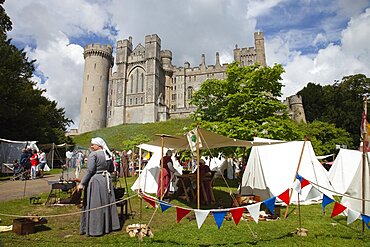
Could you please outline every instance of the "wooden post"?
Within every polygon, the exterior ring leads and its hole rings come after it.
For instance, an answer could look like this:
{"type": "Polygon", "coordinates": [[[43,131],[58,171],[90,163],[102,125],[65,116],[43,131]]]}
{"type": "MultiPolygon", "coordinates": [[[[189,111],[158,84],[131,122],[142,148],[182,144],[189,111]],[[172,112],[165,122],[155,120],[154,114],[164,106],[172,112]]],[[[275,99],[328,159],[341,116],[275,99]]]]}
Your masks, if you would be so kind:
{"type": "Polygon", "coordinates": [[[200,156],[199,147],[199,134],[198,125],[197,123],[196,132],[196,150],[197,158],[196,156],[197,172],[197,209],[200,209],[200,170],[199,161],[200,159],[199,154],[200,156]]]}
{"type": "Polygon", "coordinates": [[[51,169],[53,169],[54,159],[54,151],[55,153],[54,146],[56,144],[52,143],[52,150],[51,165],[51,169]]]}
{"type": "MultiPolygon", "coordinates": [[[[304,151],[305,146],[307,139],[305,136],[303,146],[301,152],[298,164],[294,178],[293,182],[295,182],[300,166],[304,151]]],[[[284,220],[285,220],[287,216],[290,203],[291,198],[292,196],[293,190],[291,187],[289,197],[289,202],[286,209],[284,216],[284,220]]]]}
{"type": "Polygon", "coordinates": [[[160,183],[161,189],[161,195],[159,199],[162,200],[163,198],[163,169],[164,163],[163,165],[164,161],[163,157],[164,155],[164,137],[165,136],[161,135],[161,162],[160,175],[160,179],[161,185],[160,183]]]}
{"type": "MultiPolygon", "coordinates": [[[[364,118],[366,119],[362,119],[363,123],[362,144],[363,142],[362,155],[362,214],[365,214],[365,170],[366,160],[367,144],[368,146],[367,139],[367,96],[365,96],[364,99],[364,118]]],[[[362,221],[362,233],[364,233],[365,227],[364,221],[362,221]]]]}

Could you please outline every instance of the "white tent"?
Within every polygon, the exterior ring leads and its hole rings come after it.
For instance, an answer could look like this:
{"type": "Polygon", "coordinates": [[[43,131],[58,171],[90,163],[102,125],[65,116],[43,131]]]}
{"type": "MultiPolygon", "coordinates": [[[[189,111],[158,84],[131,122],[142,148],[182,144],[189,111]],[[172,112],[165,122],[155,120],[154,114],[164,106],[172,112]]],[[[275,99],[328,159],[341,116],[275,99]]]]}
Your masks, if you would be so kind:
{"type": "MultiPolygon", "coordinates": [[[[256,146],[252,148],[242,179],[240,191],[241,195],[257,195],[263,200],[279,195],[292,186],[299,162],[300,157],[304,143],[303,141],[292,141],[294,142],[281,143],[273,145],[260,146],[256,146]]],[[[329,184],[328,173],[316,158],[311,142],[306,141],[298,174],[306,179],[329,189],[329,184]]],[[[312,185],[309,185],[304,188],[300,197],[300,201],[304,201],[312,185]]],[[[294,190],[291,200],[293,202],[298,202],[298,195],[294,190]]]]}
{"type": "MultiPolygon", "coordinates": [[[[160,169],[161,158],[162,152],[161,147],[147,144],[142,144],[137,147],[142,149],[153,153],[151,157],[145,167],[142,171],[140,176],[135,182],[131,188],[135,192],[139,187],[140,182],[140,187],[143,192],[150,193],[157,193],[158,185],[158,180],[160,169]]],[[[179,174],[182,174],[182,167],[178,163],[172,156],[174,167],[179,174]]],[[[174,185],[171,181],[170,191],[174,191],[174,185]]],[[[168,150],[165,148],[164,153],[168,150]]]]}
{"type": "MultiPolygon", "coordinates": [[[[358,199],[362,198],[362,152],[357,150],[341,149],[340,150],[329,172],[329,178],[332,184],[334,190],[339,194],[343,194],[348,195],[355,198],[343,197],[341,202],[346,206],[351,209],[362,213],[362,202],[358,199]]],[[[367,152],[365,167],[365,199],[370,200],[370,190],[369,167],[369,157],[367,152]]],[[[368,200],[365,204],[365,214],[370,214],[370,203],[368,200]]]]}

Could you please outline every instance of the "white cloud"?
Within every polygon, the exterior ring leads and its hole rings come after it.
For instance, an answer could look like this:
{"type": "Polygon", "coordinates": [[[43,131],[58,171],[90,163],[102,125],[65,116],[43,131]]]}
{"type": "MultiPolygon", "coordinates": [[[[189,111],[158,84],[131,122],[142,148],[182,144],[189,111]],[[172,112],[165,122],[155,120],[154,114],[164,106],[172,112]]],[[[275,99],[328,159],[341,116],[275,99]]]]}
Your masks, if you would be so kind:
{"type": "Polygon", "coordinates": [[[343,76],[361,73],[369,76],[370,60],[370,48],[368,44],[368,37],[370,37],[370,8],[363,13],[356,17],[351,18],[351,20],[348,24],[347,28],[342,31],[341,41],[341,45],[330,44],[326,47],[322,49],[315,55],[303,55],[295,50],[290,50],[286,42],[281,39],[277,38],[267,41],[267,58],[271,66],[273,61],[283,64],[286,72],[282,77],[286,88],[282,89],[285,97],[296,93],[304,87],[309,82],[319,83],[323,85],[329,84],[333,84],[335,80],[341,80],[343,76]]]}

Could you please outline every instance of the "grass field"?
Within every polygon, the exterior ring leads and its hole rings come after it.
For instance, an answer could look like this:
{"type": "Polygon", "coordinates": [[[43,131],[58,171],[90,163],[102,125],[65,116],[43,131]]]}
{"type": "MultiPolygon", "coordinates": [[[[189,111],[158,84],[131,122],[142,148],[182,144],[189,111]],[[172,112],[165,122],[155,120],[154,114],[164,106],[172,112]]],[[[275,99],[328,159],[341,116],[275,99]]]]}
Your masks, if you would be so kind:
{"type": "MultiPolygon", "coordinates": [[[[23,215],[35,214],[42,215],[55,215],[69,213],[78,213],[73,215],[48,218],[48,224],[36,227],[37,233],[21,236],[11,232],[0,233],[0,246],[118,246],[241,246],[366,246],[370,246],[370,230],[366,228],[363,235],[361,221],[359,220],[348,226],[346,222],[346,217],[339,216],[332,219],[328,216],[324,216],[321,211],[321,204],[305,206],[301,206],[301,213],[302,227],[308,229],[308,237],[300,237],[293,233],[299,225],[298,207],[291,205],[289,209],[289,217],[285,220],[281,219],[274,221],[261,221],[257,223],[243,220],[237,225],[232,221],[224,221],[220,229],[218,229],[212,215],[209,215],[201,229],[198,229],[196,220],[183,219],[180,223],[176,223],[176,211],[173,207],[162,213],[158,208],[153,217],[154,210],[145,201],[141,201],[137,196],[130,200],[132,216],[124,222],[123,229],[100,237],[88,237],[79,235],[79,209],[75,206],[66,206],[62,207],[38,205],[29,205],[29,198],[4,202],[0,202],[0,213],[23,215]],[[153,216],[150,227],[154,234],[154,238],[145,238],[140,243],[137,238],[130,238],[125,229],[128,224],[141,223],[148,223],[153,216]]],[[[214,191],[216,198],[225,208],[230,208],[231,200],[228,194],[228,190],[223,180],[216,180],[214,191]]],[[[170,202],[176,205],[193,208],[197,206],[192,203],[188,204],[175,199],[170,202]]],[[[0,216],[2,220],[1,225],[10,225],[15,217],[8,217],[0,216]]],[[[228,181],[233,192],[236,192],[237,183],[233,181],[228,181]]],[[[328,215],[330,215],[333,205],[329,204],[326,209],[328,215]]],[[[128,178],[129,188],[136,178],[128,178]]],[[[42,200],[44,203],[48,194],[42,194],[42,200]]],[[[280,211],[283,215],[285,209],[280,211]]]]}

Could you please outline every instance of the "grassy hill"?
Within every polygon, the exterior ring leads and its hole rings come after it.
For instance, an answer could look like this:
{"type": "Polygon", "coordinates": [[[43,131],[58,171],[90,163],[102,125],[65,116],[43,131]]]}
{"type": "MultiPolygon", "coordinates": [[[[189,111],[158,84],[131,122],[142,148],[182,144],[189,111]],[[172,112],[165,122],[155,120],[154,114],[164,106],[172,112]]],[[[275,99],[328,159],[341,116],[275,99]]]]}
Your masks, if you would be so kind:
{"type": "Polygon", "coordinates": [[[156,134],[165,134],[180,135],[185,133],[187,128],[193,123],[191,119],[173,119],[168,121],[162,122],[139,124],[124,124],[117,126],[101,129],[95,131],[89,132],[73,137],[74,140],[77,145],[88,148],[90,145],[91,138],[96,137],[102,137],[107,143],[110,148],[119,149],[120,151],[123,147],[123,143],[132,140],[144,137],[146,137],[153,141],[156,134]]]}

